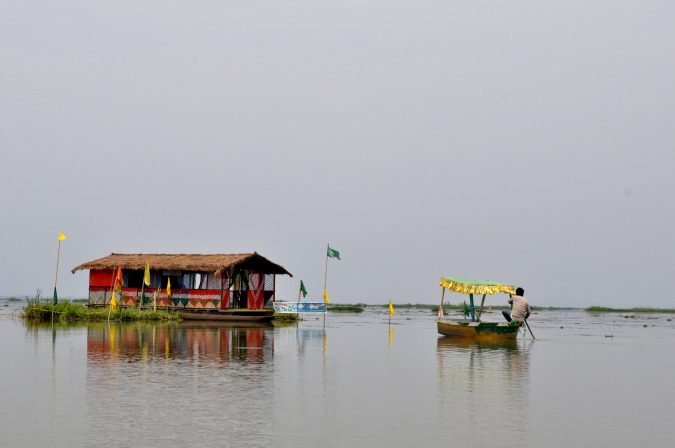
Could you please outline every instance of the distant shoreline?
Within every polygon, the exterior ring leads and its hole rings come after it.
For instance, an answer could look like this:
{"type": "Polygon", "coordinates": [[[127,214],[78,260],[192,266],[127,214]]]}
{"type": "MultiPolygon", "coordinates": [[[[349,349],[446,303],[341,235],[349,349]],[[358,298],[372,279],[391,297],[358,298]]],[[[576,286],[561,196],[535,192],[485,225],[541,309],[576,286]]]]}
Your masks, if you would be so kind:
{"type": "Polygon", "coordinates": [[[647,308],[649,307],[641,308],[642,307],[634,308],[614,308],[595,306],[585,308],[585,311],[594,312],[622,312],[645,313],[675,313],[675,309],[669,308],[647,308]]]}
{"type": "MultiPolygon", "coordinates": [[[[554,311],[577,310],[591,312],[620,312],[624,313],[628,312],[637,313],[675,313],[675,308],[640,307],[628,308],[617,308],[601,306],[579,307],[536,306],[531,304],[532,311],[554,311]]],[[[429,309],[433,312],[438,312],[440,305],[406,303],[408,304],[391,304],[394,309],[429,309]]],[[[340,311],[343,309],[359,307],[377,307],[388,308],[390,304],[372,304],[359,303],[355,304],[336,304],[330,308],[339,308],[332,311],[340,311]]],[[[449,304],[447,303],[442,305],[444,309],[463,309],[464,304],[449,304]]],[[[509,305],[492,305],[483,307],[497,310],[510,309],[509,305]]],[[[5,300],[13,302],[27,300],[28,298],[21,299],[10,296],[3,296],[0,300],[5,300]]],[[[88,302],[87,298],[69,299],[63,299],[73,303],[78,303],[82,304],[88,302]]],[[[41,303],[51,303],[51,299],[41,299],[41,303]]],[[[476,310],[479,307],[475,306],[476,310]]]]}

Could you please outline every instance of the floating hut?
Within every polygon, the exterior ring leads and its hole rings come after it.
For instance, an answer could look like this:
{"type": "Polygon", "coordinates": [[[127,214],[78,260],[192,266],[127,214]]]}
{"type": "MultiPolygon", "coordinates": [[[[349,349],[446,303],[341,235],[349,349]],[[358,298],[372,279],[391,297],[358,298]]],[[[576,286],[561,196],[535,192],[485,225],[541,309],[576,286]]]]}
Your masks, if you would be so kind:
{"type": "Polygon", "coordinates": [[[113,254],[83,264],[73,269],[73,273],[79,270],[90,270],[88,302],[90,306],[107,306],[111,301],[116,270],[121,267],[123,280],[122,297],[116,299],[120,306],[137,307],[144,296],[143,306],[151,305],[157,291],[157,307],[197,311],[248,310],[260,310],[275,297],[275,275],[292,275],[283,267],[254,252],[243,254],[113,254]],[[150,286],[143,286],[146,261],[149,265],[150,286]],[[169,280],[171,295],[167,295],[166,287],[169,280]]]}

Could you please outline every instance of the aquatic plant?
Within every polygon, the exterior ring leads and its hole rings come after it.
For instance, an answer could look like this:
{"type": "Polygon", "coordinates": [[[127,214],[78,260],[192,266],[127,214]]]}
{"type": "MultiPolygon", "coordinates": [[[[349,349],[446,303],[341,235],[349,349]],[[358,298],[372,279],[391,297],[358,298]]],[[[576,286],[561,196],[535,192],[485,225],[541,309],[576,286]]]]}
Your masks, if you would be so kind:
{"type": "MultiPolygon", "coordinates": [[[[39,296],[34,299],[27,299],[27,305],[24,309],[21,315],[26,321],[35,322],[46,322],[51,321],[53,312],[54,320],[59,322],[78,321],[97,321],[108,320],[108,308],[92,308],[77,304],[72,303],[68,300],[59,301],[55,306],[51,303],[40,303],[39,296]]],[[[179,321],[180,318],[177,313],[163,310],[154,311],[150,309],[139,312],[137,308],[128,308],[118,307],[118,309],[110,313],[110,320],[119,321],[179,321]]]]}
{"type": "Polygon", "coordinates": [[[296,322],[301,319],[299,318],[297,313],[274,313],[274,319],[272,320],[279,322],[296,322]]]}
{"type": "Polygon", "coordinates": [[[327,308],[327,311],[344,312],[350,312],[359,313],[363,312],[363,308],[355,306],[333,306],[327,308]]]}

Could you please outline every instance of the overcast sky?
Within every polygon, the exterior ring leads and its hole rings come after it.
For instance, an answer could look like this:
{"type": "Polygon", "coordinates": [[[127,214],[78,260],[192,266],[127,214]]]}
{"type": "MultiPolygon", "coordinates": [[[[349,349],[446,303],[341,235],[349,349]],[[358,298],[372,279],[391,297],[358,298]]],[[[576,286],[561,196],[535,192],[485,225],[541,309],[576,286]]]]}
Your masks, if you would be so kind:
{"type": "MultiPolygon", "coordinates": [[[[332,303],[439,303],[441,275],[503,282],[524,287],[532,304],[547,306],[675,306],[671,285],[675,269],[675,32],[675,3],[668,1],[206,1],[119,1],[3,2],[0,6],[0,230],[0,296],[33,296],[38,287],[50,296],[54,285],[59,231],[63,232],[58,281],[59,296],[87,297],[88,271],[70,272],[76,265],[114,253],[258,253],[287,268],[295,277],[277,277],[277,299],[295,300],[301,278],[313,300],[322,298],[327,243],[340,252],[342,260],[329,260],[328,291],[332,303]]],[[[457,304],[464,296],[445,296],[457,304]]]]}

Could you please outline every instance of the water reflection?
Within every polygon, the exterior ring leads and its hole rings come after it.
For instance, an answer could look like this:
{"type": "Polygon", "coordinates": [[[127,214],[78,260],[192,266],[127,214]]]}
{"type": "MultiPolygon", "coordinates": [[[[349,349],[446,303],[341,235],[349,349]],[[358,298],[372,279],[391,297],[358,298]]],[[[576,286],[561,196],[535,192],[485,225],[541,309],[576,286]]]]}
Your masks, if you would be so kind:
{"type": "Polygon", "coordinates": [[[197,323],[183,322],[179,324],[158,325],[154,324],[103,324],[89,326],[87,336],[87,351],[88,359],[93,362],[107,362],[111,359],[120,359],[130,363],[151,359],[183,359],[226,362],[234,361],[258,364],[272,358],[274,350],[273,326],[268,324],[247,325],[227,324],[212,322],[197,323]]]}
{"type": "Polygon", "coordinates": [[[114,425],[100,425],[86,432],[86,437],[92,447],[114,439],[122,446],[156,446],[161,445],[184,446],[239,446],[248,443],[258,446],[271,446],[272,436],[270,429],[259,423],[262,405],[274,401],[274,329],[272,325],[240,326],[218,323],[183,323],[170,325],[142,324],[90,325],[87,330],[86,401],[90,420],[124,422],[122,431],[114,425]],[[226,431],[199,431],[200,427],[227,428],[226,431]],[[158,436],[156,430],[159,424],[163,428],[158,436]]]}
{"type": "Polygon", "coordinates": [[[381,446],[544,447],[667,444],[675,392],[666,386],[675,374],[675,322],[668,316],[639,316],[629,319],[616,314],[598,318],[583,312],[541,312],[532,329],[537,337],[496,344],[437,337],[433,317],[422,313],[402,311],[395,325],[386,326],[387,315],[377,308],[357,316],[333,315],[326,330],[320,320],[306,320],[298,327],[247,328],[194,324],[148,324],[36,325],[10,320],[0,321],[1,358],[0,413],[3,446],[228,446],[295,447],[376,445],[381,446]],[[634,393],[621,393],[629,384],[634,393]]]}
{"type": "Polygon", "coordinates": [[[495,442],[495,432],[503,436],[505,446],[521,436],[529,428],[529,423],[523,416],[528,415],[529,399],[529,355],[531,341],[488,342],[445,337],[439,337],[437,341],[437,354],[439,373],[440,406],[443,424],[459,425],[466,428],[472,428],[473,440],[479,443],[482,438],[494,446],[495,442]]]}

